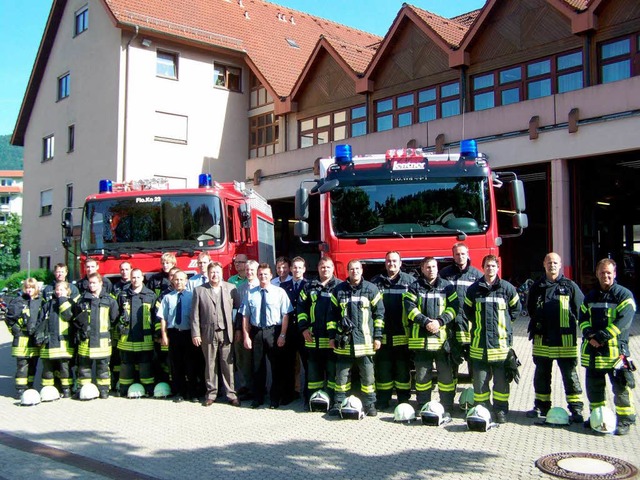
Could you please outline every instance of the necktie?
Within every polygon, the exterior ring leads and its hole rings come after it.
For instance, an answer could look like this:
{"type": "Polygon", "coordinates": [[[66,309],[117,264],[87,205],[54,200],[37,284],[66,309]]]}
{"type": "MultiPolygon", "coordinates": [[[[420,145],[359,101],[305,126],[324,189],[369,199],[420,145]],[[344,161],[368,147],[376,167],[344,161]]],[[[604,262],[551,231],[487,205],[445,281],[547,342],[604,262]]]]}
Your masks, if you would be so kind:
{"type": "Polygon", "coordinates": [[[299,282],[294,282],[294,298],[297,298],[299,293],[299,282]]]}
{"type": "Polygon", "coordinates": [[[180,325],[182,321],[182,292],[179,292],[178,295],[177,299],[176,312],[175,321],[176,325],[180,325]]]}
{"type": "Polygon", "coordinates": [[[261,289],[261,294],[260,317],[260,327],[264,329],[267,325],[267,306],[266,293],[266,289],[261,289]]]}

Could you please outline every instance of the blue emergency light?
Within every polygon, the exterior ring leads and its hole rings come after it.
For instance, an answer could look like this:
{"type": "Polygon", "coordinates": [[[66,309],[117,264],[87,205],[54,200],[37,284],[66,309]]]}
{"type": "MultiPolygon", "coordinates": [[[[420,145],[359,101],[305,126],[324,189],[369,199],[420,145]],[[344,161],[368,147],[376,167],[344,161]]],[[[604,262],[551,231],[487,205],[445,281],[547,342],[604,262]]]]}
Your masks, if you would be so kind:
{"type": "Polygon", "coordinates": [[[199,175],[198,180],[199,188],[200,188],[212,187],[212,175],[209,173],[203,173],[199,175]]]}
{"type": "Polygon", "coordinates": [[[341,164],[348,164],[352,162],[352,149],[351,145],[344,144],[346,145],[336,145],[335,150],[335,159],[336,163],[341,164]]]}
{"type": "Polygon", "coordinates": [[[99,193],[112,193],[113,189],[113,185],[111,180],[107,179],[103,179],[99,181],[99,193]]]}
{"type": "Polygon", "coordinates": [[[475,139],[469,139],[460,141],[460,156],[463,157],[473,158],[477,158],[478,154],[477,143],[475,139]]]}

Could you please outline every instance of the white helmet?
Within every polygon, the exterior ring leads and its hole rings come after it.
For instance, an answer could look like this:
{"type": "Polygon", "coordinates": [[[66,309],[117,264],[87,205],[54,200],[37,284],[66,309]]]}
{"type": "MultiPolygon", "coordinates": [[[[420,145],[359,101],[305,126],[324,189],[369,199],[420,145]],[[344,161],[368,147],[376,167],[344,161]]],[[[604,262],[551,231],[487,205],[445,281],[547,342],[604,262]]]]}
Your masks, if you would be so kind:
{"type": "Polygon", "coordinates": [[[441,403],[434,401],[426,402],[420,411],[420,414],[423,425],[434,426],[439,426],[444,422],[445,410],[441,403]]]}
{"type": "Polygon", "coordinates": [[[58,400],[61,398],[60,394],[56,387],[52,385],[41,387],[40,395],[42,402],[46,402],[58,400]]]}
{"type": "Polygon", "coordinates": [[[341,418],[346,419],[359,420],[364,418],[364,414],[362,402],[357,396],[351,395],[343,400],[340,407],[340,414],[341,418]]]}
{"type": "Polygon", "coordinates": [[[34,389],[27,389],[21,394],[20,403],[21,406],[33,406],[38,404],[42,401],[39,392],[34,389]]]}
{"type": "Polygon", "coordinates": [[[315,412],[319,411],[326,412],[329,410],[330,404],[330,397],[326,392],[322,390],[318,390],[312,394],[309,401],[309,405],[310,411],[315,412]]]}
{"type": "Polygon", "coordinates": [[[79,400],[91,400],[95,399],[99,397],[99,391],[96,385],[92,383],[88,383],[83,385],[79,393],[79,400]]]}
{"type": "Polygon", "coordinates": [[[153,394],[154,398],[165,398],[170,396],[171,394],[171,389],[168,383],[164,382],[159,382],[154,388],[154,392],[153,394]]]}
{"type": "Polygon", "coordinates": [[[467,414],[466,420],[467,426],[469,430],[474,431],[484,432],[490,429],[492,425],[491,422],[491,415],[487,408],[481,405],[477,405],[472,408],[467,414]]]}
{"type": "Polygon", "coordinates": [[[146,396],[146,392],[144,387],[142,384],[138,383],[134,383],[129,386],[127,393],[127,397],[131,399],[132,398],[136,399],[141,398],[146,396]]]}
{"type": "Polygon", "coordinates": [[[617,427],[617,419],[615,414],[608,408],[603,405],[592,410],[590,417],[590,425],[592,429],[600,433],[610,434],[614,433],[617,427]]]}
{"type": "Polygon", "coordinates": [[[405,422],[410,423],[411,421],[416,419],[415,409],[408,403],[402,403],[398,404],[394,411],[394,421],[399,422],[405,422]]]}

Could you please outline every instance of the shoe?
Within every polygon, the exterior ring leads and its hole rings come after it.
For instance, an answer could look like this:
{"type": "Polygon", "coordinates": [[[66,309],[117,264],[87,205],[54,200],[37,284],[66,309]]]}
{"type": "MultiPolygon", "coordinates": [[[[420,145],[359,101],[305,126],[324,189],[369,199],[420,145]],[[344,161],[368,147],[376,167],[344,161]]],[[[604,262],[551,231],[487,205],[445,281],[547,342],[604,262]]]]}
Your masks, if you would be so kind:
{"type": "Polygon", "coordinates": [[[442,423],[440,424],[447,424],[451,422],[452,421],[452,417],[450,413],[449,412],[445,412],[442,417],[442,423]]]}
{"type": "Polygon", "coordinates": [[[251,407],[252,409],[256,409],[260,407],[262,404],[262,402],[255,400],[253,402],[252,400],[251,407]]]}
{"type": "Polygon", "coordinates": [[[533,408],[533,409],[526,412],[526,417],[534,419],[544,416],[541,411],[540,408],[536,407],[533,408]]]}
{"type": "Polygon", "coordinates": [[[210,398],[206,399],[203,405],[206,407],[209,407],[215,403],[215,400],[210,398]]]}
{"type": "Polygon", "coordinates": [[[583,417],[582,411],[578,410],[571,412],[570,421],[572,423],[583,423],[584,421],[584,415],[583,417]]]}
{"type": "Polygon", "coordinates": [[[503,424],[507,423],[507,413],[504,411],[496,411],[494,415],[495,415],[495,420],[497,424],[503,424]]]}
{"type": "Polygon", "coordinates": [[[15,399],[20,400],[22,396],[26,389],[18,389],[16,390],[15,399]]]}
{"type": "Polygon", "coordinates": [[[618,424],[617,428],[614,433],[615,435],[620,436],[626,435],[630,433],[630,428],[632,424],[627,422],[622,422],[618,424]]]}
{"type": "Polygon", "coordinates": [[[390,403],[387,401],[378,401],[376,404],[376,406],[379,410],[384,411],[388,410],[390,407],[390,403]]]}
{"type": "Polygon", "coordinates": [[[180,395],[176,395],[175,397],[174,395],[173,402],[176,403],[180,403],[184,401],[184,397],[183,397],[180,395]]]}
{"type": "Polygon", "coordinates": [[[69,389],[63,389],[62,392],[62,398],[70,398],[71,396],[71,390],[69,389]]]}
{"type": "Polygon", "coordinates": [[[109,392],[106,390],[100,390],[99,394],[99,398],[102,399],[108,399],[109,397],[109,392]]]}
{"type": "Polygon", "coordinates": [[[236,399],[229,400],[229,405],[235,407],[239,407],[241,406],[241,402],[236,398],[236,399]]]}
{"type": "Polygon", "coordinates": [[[337,404],[335,404],[329,409],[328,414],[330,416],[338,416],[339,414],[339,405],[337,404]]]}
{"type": "Polygon", "coordinates": [[[366,416],[372,417],[376,417],[378,413],[376,408],[375,404],[371,404],[366,410],[366,416]]]}
{"type": "Polygon", "coordinates": [[[189,401],[192,403],[199,403],[200,401],[200,399],[196,396],[194,396],[189,399],[189,401]]]}
{"type": "Polygon", "coordinates": [[[272,402],[271,401],[269,408],[272,409],[278,409],[280,405],[280,403],[276,401],[272,402]]]}

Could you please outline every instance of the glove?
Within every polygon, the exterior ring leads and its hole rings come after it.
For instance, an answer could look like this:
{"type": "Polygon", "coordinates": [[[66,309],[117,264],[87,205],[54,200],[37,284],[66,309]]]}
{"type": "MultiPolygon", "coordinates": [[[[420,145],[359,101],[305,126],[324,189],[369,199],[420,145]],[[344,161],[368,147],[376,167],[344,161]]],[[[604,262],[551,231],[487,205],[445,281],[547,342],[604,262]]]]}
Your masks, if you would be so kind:
{"type": "Polygon", "coordinates": [[[518,367],[522,365],[517,357],[515,351],[512,349],[510,349],[504,364],[505,370],[505,376],[508,383],[515,381],[518,385],[520,378],[518,367]]]}
{"type": "Polygon", "coordinates": [[[454,339],[449,341],[450,347],[450,355],[452,362],[456,365],[461,365],[464,361],[464,350],[462,346],[459,342],[454,339]]]}
{"type": "Polygon", "coordinates": [[[119,322],[117,326],[117,330],[121,336],[125,335],[129,335],[128,334],[130,330],[128,323],[123,323],[122,321],[120,322],[119,322]]]}

